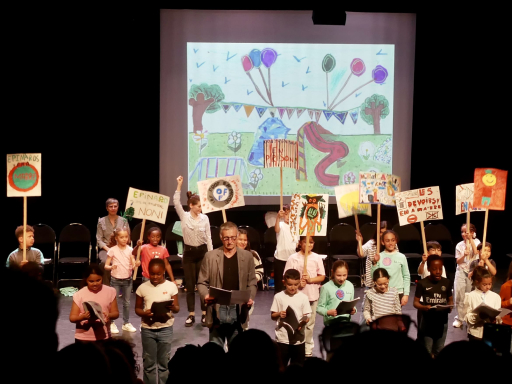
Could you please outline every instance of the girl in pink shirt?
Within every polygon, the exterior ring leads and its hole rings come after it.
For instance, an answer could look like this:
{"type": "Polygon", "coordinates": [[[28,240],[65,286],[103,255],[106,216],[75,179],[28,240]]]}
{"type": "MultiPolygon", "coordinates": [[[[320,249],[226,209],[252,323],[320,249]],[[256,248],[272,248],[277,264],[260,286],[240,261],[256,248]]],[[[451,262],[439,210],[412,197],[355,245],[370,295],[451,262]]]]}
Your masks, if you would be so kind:
{"type": "Polygon", "coordinates": [[[75,341],[94,341],[107,339],[111,336],[110,329],[110,321],[119,317],[119,313],[116,298],[116,292],[114,288],[102,284],[103,271],[97,264],[91,264],[87,269],[83,283],[85,286],[73,295],[73,302],[69,317],[70,321],[76,324],[75,341]],[[103,312],[98,315],[103,317],[102,319],[98,318],[95,313],[90,313],[84,305],[85,302],[94,302],[100,305],[103,312]]]}
{"type": "Polygon", "coordinates": [[[295,269],[299,271],[302,277],[300,288],[302,292],[308,297],[312,311],[312,315],[305,328],[305,343],[306,357],[312,356],[314,344],[313,337],[313,331],[315,323],[316,312],[321,284],[325,279],[325,270],[322,258],[316,253],[312,251],[314,244],[313,236],[309,238],[307,264],[307,270],[304,272],[304,264],[306,245],[306,236],[301,236],[299,243],[297,248],[298,252],[290,256],[287,261],[284,270],[295,269]]]}

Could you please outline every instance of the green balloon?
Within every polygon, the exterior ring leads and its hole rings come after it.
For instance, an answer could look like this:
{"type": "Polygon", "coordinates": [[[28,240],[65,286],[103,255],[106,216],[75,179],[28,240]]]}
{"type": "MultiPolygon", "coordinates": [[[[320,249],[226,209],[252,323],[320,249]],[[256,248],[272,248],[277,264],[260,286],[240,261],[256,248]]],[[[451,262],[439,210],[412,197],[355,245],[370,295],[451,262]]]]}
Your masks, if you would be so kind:
{"type": "Polygon", "coordinates": [[[332,71],[335,67],[336,65],[336,61],[334,57],[330,54],[327,54],[324,58],[322,64],[322,68],[324,72],[328,73],[332,71]]]}

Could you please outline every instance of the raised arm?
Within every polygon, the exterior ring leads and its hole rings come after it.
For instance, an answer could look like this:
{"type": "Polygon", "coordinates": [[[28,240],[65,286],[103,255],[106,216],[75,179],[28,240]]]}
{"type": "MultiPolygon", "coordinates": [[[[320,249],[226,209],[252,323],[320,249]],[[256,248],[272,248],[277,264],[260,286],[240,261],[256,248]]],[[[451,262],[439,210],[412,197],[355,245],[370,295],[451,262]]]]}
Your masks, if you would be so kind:
{"type": "Polygon", "coordinates": [[[275,232],[278,233],[280,232],[280,223],[281,219],[284,219],[285,215],[285,214],[284,210],[280,210],[278,213],[275,224],[274,229],[275,227],[275,232]]]}
{"type": "Polygon", "coordinates": [[[174,194],[173,199],[173,203],[180,219],[182,221],[185,214],[185,212],[180,201],[181,190],[183,181],[183,177],[179,176],[177,179],[177,188],[174,194]]]}

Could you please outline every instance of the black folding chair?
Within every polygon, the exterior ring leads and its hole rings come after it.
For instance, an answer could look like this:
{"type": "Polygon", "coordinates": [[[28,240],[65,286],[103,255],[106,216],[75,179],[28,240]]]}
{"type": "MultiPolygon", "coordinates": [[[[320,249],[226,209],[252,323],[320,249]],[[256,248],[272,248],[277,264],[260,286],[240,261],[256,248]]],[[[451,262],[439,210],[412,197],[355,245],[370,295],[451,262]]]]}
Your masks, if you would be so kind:
{"type": "Polygon", "coordinates": [[[91,254],[91,238],[89,230],[81,224],[77,223],[71,223],[64,227],[59,235],[59,239],[57,255],[58,260],[57,273],[57,287],[61,286],[61,284],[70,285],[78,287],[78,286],[86,267],[90,264],[91,254]],[[60,282],[67,279],[67,283],[60,282]]]}
{"type": "Polygon", "coordinates": [[[277,242],[276,233],[274,227],[271,227],[264,231],[263,240],[264,244],[263,249],[262,260],[264,264],[264,278],[265,282],[264,286],[268,291],[269,287],[268,282],[272,272],[273,272],[274,256],[276,248],[277,242]]]}
{"type": "Polygon", "coordinates": [[[56,235],[54,230],[48,225],[40,223],[36,225],[33,225],[34,231],[34,238],[35,240],[34,247],[38,249],[42,252],[45,259],[44,265],[43,280],[51,281],[53,286],[55,283],[55,267],[56,263],[55,261],[57,245],[56,242],[56,235]]]}
{"type": "Polygon", "coordinates": [[[329,234],[329,256],[332,263],[338,260],[345,260],[349,266],[349,271],[348,279],[356,286],[362,286],[363,281],[362,278],[363,274],[362,267],[362,259],[357,256],[357,248],[358,244],[355,238],[355,229],[351,225],[344,223],[339,223],[332,228],[329,234]]]}
{"type": "Polygon", "coordinates": [[[175,278],[184,278],[184,273],[182,263],[182,257],[178,256],[178,250],[177,241],[183,242],[183,237],[172,232],[173,227],[172,225],[167,228],[165,235],[165,245],[170,255],[168,260],[172,268],[173,272],[175,278]]]}
{"type": "Polygon", "coordinates": [[[219,248],[223,246],[222,240],[220,238],[220,231],[219,227],[215,226],[212,226],[210,227],[212,240],[213,249],[215,249],[219,248]]]}
{"type": "Polygon", "coordinates": [[[398,234],[399,240],[398,247],[400,252],[406,256],[411,277],[411,283],[420,278],[417,272],[419,265],[421,262],[423,246],[422,243],[421,235],[417,228],[412,224],[401,226],[397,224],[392,229],[398,234]],[[419,250],[422,253],[418,253],[419,250]]]}
{"type": "Polygon", "coordinates": [[[260,233],[254,228],[250,226],[247,226],[243,225],[238,227],[239,229],[243,229],[247,231],[251,249],[255,251],[259,254],[261,253],[261,242],[260,233]]]}
{"type": "Polygon", "coordinates": [[[445,267],[447,274],[454,274],[456,269],[456,264],[454,251],[454,247],[451,235],[447,227],[440,223],[438,224],[430,223],[425,226],[425,235],[426,241],[435,241],[439,242],[442,248],[442,253],[443,263],[445,267]]]}

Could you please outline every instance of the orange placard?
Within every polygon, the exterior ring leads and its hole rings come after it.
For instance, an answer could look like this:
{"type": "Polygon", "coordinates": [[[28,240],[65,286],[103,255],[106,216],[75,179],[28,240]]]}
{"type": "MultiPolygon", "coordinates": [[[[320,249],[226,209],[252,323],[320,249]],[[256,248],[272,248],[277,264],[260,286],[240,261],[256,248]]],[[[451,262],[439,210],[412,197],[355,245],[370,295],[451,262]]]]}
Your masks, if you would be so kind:
{"type": "Polygon", "coordinates": [[[474,192],[473,207],[478,208],[496,210],[504,210],[505,206],[506,188],[508,171],[491,168],[476,168],[474,175],[474,192]]]}

